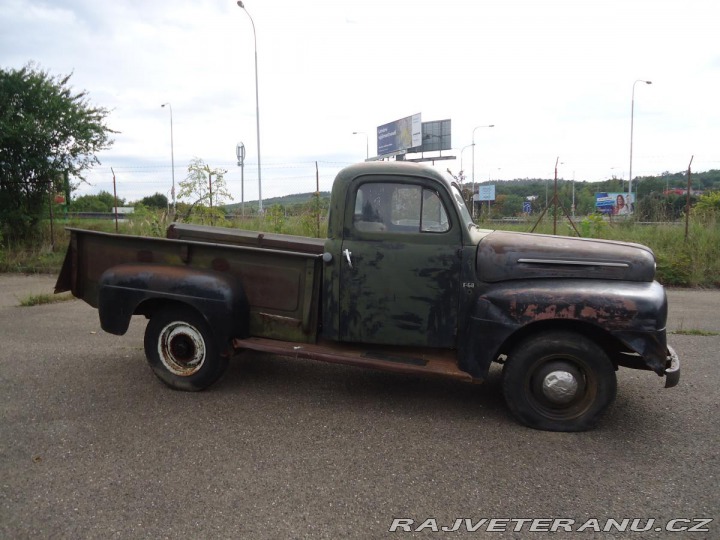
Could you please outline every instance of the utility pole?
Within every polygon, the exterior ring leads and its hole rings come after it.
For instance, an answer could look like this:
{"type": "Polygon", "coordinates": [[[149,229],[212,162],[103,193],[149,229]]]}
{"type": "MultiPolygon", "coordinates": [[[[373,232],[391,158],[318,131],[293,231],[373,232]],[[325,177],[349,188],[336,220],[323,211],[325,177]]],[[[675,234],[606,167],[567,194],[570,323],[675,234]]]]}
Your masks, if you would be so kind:
{"type": "Polygon", "coordinates": [[[693,155],[688,166],[687,177],[687,190],[686,205],[685,214],[686,218],[685,231],[685,238],[687,241],[689,234],[689,223],[690,207],[691,185],[691,165],[694,158],[694,155],[693,155]]]}
{"type": "Polygon", "coordinates": [[[116,179],[114,171],[112,167],[111,168],[111,169],[113,176],[114,203],[114,210],[115,226],[116,234],[118,231],[118,203],[116,187],[116,179]]]}

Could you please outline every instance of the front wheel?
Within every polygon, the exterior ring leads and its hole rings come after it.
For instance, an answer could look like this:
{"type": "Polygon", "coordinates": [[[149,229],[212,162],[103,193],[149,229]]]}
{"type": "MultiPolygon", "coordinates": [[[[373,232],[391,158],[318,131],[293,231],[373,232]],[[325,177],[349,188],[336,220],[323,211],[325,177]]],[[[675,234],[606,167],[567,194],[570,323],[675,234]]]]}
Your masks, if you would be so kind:
{"type": "Polygon", "coordinates": [[[211,385],[221,376],[227,365],[227,356],[221,355],[213,333],[207,322],[200,314],[189,308],[168,307],[154,314],[147,325],[144,340],[145,353],[149,364],[156,376],[171,388],[188,391],[199,391],[211,385]]]}
{"type": "Polygon", "coordinates": [[[582,431],[591,429],[614,400],[616,393],[616,379],[614,367],[603,350],[595,343],[582,335],[570,332],[551,332],[530,337],[522,342],[509,354],[503,370],[503,390],[508,407],[518,420],[532,428],[553,431],[582,431]]]}

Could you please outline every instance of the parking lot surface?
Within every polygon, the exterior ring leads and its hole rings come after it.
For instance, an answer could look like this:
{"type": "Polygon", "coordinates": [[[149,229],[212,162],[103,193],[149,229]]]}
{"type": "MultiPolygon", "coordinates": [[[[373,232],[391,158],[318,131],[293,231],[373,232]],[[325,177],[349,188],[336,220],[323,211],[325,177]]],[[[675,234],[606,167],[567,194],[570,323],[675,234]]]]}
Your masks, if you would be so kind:
{"type": "Polygon", "coordinates": [[[617,401],[595,431],[572,434],[535,431],[516,424],[504,405],[497,370],[483,386],[377,372],[268,355],[246,354],[234,358],[222,380],[205,392],[186,393],[170,390],[157,380],[145,363],[142,342],[145,320],[136,317],[126,337],[102,333],[96,311],[79,300],[20,309],[18,301],[31,293],[51,292],[54,276],[0,275],[0,538],[374,538],[410,536],[400,524],[436,537],[461,533],[484,538],[540,538],[561,518],[559,537],[612,538],[624,535],[612,528],[600,533],[611,518],[636,529],[635,538],[691,537],[720,539],[719,435],[720,335],[690,335],[720,331],[720,291],[670,290],[670,332],[669,340],[682,358],[681,383],[668,390],[654,373],[620,369],[617,401]],[[713,519],[699,532],[688,532],[697,519],[713,519]],[[483,524],[474,533],[466,530],[494,517],[496,533],[483,524]],[[537,525],[512,521],[532,518],[547,520],[537,525]],[[448,532],[460,518],[459,532],[448,532]]]}

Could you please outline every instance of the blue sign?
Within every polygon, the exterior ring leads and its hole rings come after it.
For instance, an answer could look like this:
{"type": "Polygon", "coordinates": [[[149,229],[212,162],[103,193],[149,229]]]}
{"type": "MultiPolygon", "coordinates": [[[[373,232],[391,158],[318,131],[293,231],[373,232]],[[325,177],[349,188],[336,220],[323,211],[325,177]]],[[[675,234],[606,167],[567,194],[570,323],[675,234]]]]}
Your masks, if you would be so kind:
{"type": "Polygon", "coordinates": [[[532,209],[532,207],[531,202],[527,201],[523,202],[523,213],[530,214],[532,209]]]}
{"type": "Polygon", "coordinates": [[[495,185],[482,185],[478,187],[478,192],[477,196],[476,201],[494,201],[496,197],[495,196],[495,185]]]}

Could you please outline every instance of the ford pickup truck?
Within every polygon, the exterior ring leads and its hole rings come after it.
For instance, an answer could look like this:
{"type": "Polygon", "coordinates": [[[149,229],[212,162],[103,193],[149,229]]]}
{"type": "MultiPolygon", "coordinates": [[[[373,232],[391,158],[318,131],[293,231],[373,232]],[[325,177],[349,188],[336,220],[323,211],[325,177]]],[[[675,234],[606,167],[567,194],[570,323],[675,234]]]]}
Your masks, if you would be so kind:
{"type": "Polygon", "coordinates": [[[474,383],[484,381],[493,362],[502,365],[502,388],[510,411],[524,425],[543,430],[576,431],[590,429],[613,402],[616,392],[616,371],[621,367],[646,370],[664,378],[666,388],[678,384],[680,373],[679,358],[666,342],[667,299],[664,289],[655,279],[655,257],[649,248],[636,244],[555,236],[484,230],[473,223],[458,186],[435,169],[413,163],[379,162],[348,166],[337,175],[332,188],[327,240],[176,223],[168,227],[166,238],[140,237],[71,229],[71,239],[55,292],[68,291],[98,309],[101,328],[119,336],[127,331],[132,315],[148,318],[143,345],[149,365],[162,382],[177,390],[204,390],[220,377],[232,355],[241,351],[255,351],[411,374],[434,375],[474,383]]]}

